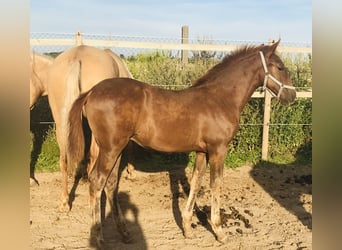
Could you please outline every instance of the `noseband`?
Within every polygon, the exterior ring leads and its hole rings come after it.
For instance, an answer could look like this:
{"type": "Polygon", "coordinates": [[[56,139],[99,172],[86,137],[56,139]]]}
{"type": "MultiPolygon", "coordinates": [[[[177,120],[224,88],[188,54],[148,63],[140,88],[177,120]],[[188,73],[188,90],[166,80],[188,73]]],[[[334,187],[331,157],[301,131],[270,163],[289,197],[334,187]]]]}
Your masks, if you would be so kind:
{"type": "Polygon", "coordinates": [[[262,51],[259,51],[263,67],[265,72],[265,76],[263,86],[263,90],[267,89],[271,94],[273,96],[279,98],[283,90],[284,89],[288,89],[295,90],[295,88],[296,87],[292,86],[285,85],[278,80],[269,73],[271,72],[268,71],[264,55],[262,51]],[[268,78],[269,78],[279,86],[280,88],[278,92],[278,94],[274,93],[267,85],[268,78]]]}

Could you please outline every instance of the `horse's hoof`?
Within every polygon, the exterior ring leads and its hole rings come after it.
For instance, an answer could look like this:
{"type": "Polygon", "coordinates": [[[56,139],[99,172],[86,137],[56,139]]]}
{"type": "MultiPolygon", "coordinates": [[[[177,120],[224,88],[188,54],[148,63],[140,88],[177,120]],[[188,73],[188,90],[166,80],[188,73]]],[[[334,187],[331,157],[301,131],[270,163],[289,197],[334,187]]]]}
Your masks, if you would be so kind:
{"type": "Polygon", "coordinates": [[[183,220],[182,224],[183,228],[183,233],[184,237],[188,239],[192,239],[196,237],[195,236],[193,232],[193,229],[191,225],[191,218],[189,219],[185,219],[188,218],[183,215],[183,220]]]}
{"type": "Polygon", "coordinates": [[[228,239],[227,235],[224,233],[223,232],[222,228],[221,226],[217,226],[213,224],[211,220],[208,220],[208,221],[212,228],[215,234],[216,238],[217,241],[223,244],[227,243],[228,239]]]}
{"type": "Polygon", "coordinates": [[[133,237],[129,234],[126,235],[122,237],[124,238],[122,239],[123,243],[128,244],[132,243],[133,241],[133,237]]]}
{"type": "Polygon", "coordinates": [[[217,241],[223,244],[226,244],[228,242],[228,238],[227,235],[223,234],[219,236],[217,236],[217,241]]]}
{"type": "Polygon", "coordinates": [[[103,237],[97,237],[96,239],[96,243],[99,249],[103,249],[102,248],[104,245],[104,241],[103,237]]]}
{"type": "Polygon", "coordinates": [[[32,177],[30,179],[30,186],[39,186],[39,183],[37,179],[32,177]]]}
{"type": "Polygon", "coordinates": [[[95,249],[100,250],[105,249],[105,242],[103,238],[97,237],[90,237],[89,242],[90,249],[95,249]]]}
{"type": "Polygon", "coordinates": [[[103,246],[105,242],[103,236],[103,234],[101,232],[101,227],[99,226],[93,226],[90,231],[90,245],[94,247],[97,247],[97,249],[102,249],[103,246]]]}
{"type": "Polygon", "coordinates": [[[188,230],[184,230],[184,237],[187,239],[194,239],[195,237],[195,236],[192,229],[186,229],[188,230]]]}
{"type": "Polygon", "coordinates": [[[194,239],[195,237],[193,233],[184,233],[184,237],[187,239],[194,239]]]}
{"type": "Polygon", "coordinates": [[[69,212],[70,210],[70,208],[67,202],[64,202],[60,204],[59,209],[60,212],[69,212]]]}
{"type": "Polygon", "coordinates": [[[133,181],[136,179],[137,175],[136,175],[135,171],[127,171],[127,174],[126,179],[133,181]]]}

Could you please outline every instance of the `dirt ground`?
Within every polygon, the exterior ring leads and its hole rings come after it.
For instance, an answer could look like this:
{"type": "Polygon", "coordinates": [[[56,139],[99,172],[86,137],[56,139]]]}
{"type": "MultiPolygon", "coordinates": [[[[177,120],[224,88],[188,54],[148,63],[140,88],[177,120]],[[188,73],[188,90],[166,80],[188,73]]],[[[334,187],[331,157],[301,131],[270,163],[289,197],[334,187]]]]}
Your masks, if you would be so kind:
{"type": "MultiPolygon", "coordinates": [[[[180,166],[162,172],[137,170],[137,176],[135,180],[129,180],[125,171],[120,179],[119,198],[121,206],[127,220],[127,226],[133,236],[133,242],[129,244],[123,244],[114,224],[110,218],[104,218],[104,230],[105,244],[103,249],[256,249],[312,249],[312,199],[311,166],[272,165],[267,167],[249,166],[224,170],[224,185],[222,195],[221,214],[224,230],[229,237],[228,243],[222,244],[216,241],[210,227],[206,221],[206,215],[210,210],[209,174],[207,170],[201,189],[198,195],[197,204],[202,212],[195,212],[192,226],[197,238],[191,239],[185,239],[182,234],[180,212],[186,203],[186,196],[184,190],[188,189],[188,179],[191,170],[180,166]]],[[[67,212],[59,212],[59,206],[61,186],[61,173],[36,173],[40,185],[30,184],[30,213],[31,249],[96,249],[95,244],[89,240],[91,219],[88,201],[88,184],[85,180],[79,183],[71,211],[67,212]]]]}

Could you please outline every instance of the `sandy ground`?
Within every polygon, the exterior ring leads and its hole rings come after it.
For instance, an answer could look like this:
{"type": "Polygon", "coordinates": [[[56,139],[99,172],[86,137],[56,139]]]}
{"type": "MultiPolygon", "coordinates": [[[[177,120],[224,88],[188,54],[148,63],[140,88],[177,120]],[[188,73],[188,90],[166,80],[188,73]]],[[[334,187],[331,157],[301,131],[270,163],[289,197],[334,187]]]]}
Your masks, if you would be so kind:
{"type": "MultiPolygon", "coordinates": [[[[103,249],[312,249],[312,199],[311,166],[271,166],[267,167],[254,167],[246,166],[235,169],[225,169],[221,208],[224,230],[229,237],[229,242],[223,245],[217,242],[210,228],[206,222],[205,213],[210,210],[209,172],[207,171],[198,196],[197,203],[202,212],[195,213],[192,226],[196,235],[195,239],[186,239],[182,236],[180,210],[185,206],[186,196],[183,188],[187,189],[190,169],[179,166],[167,171],[153,172],[137,171],[137,178],[133,181],[126,178],[127,173],[123,172],[120,182],[120,189],[119,200],[127,222],[128,228],[133,236],[133,242],[129,244],[122,243],[116,227],[110,218],[104,218],[104,235],[106,242],[103,249]]],[[[79,183],[71,211],[67,212],[59,212],[60,192],[61,188],[60,173],[37,173],[36,177],[41,185],[31,184],[30,189],[30,223],[31,239],[30,248],[35,249],[97,249],[89,239],[90,225],[91,220],[88,202],[88,183],[84,181],[79,183]]]]}

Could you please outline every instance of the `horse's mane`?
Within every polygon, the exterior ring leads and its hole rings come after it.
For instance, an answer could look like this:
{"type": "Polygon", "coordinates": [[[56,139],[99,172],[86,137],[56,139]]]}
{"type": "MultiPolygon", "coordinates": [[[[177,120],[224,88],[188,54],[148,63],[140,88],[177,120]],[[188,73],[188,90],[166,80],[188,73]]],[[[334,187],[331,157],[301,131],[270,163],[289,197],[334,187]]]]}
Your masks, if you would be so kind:
{"type": "Polygon", "coordinates": [[[207,82],[213,80],[213,79],[217,74],[219,72],[233,62],[235,63],[239,60],[248,56],[259,50],[261,50],[259,49],[265,45],[256,46],[246,45],[245,45],[233,51],[229,54],[224,57],[221,62],[216,65],[210,69],[201,77],[195,81],[192,85],[193,86],[197,86],[202,85],[207,82]]]}

